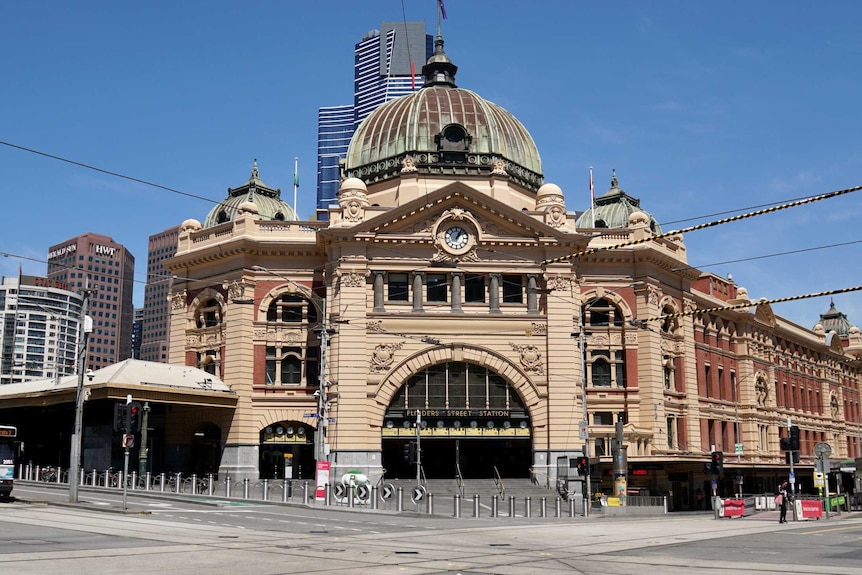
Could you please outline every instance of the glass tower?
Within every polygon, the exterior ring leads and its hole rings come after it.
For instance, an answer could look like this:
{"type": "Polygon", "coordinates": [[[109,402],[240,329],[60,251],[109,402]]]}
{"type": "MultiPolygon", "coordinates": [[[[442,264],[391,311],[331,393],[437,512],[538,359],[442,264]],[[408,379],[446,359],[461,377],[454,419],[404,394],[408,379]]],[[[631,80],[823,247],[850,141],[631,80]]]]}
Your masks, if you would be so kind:
{"type": "Polygon", "coordinates": [[[414,82],[414,74],[419,74],[421,81],[421,69],[433,53],[433,36],[425,33],[425,22],[382,22],[380,30],[370,30],[354,47],[354,101],[352,105],[324,107],[318,110],[318,151],[317,202],[318,218],[325,219],[328,205],[336,203],[340,179],[339,161],[345,157],[352,136],[356,128],[372,111],[385,102],[412,92],[422,84],[414,82]]]}

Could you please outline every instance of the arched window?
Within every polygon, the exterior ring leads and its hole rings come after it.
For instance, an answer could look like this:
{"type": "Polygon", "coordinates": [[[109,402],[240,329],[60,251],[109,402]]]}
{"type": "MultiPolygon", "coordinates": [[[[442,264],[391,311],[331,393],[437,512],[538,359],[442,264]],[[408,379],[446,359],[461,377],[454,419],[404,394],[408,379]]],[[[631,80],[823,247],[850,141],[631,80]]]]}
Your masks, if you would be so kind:
{"type": "Polygon", "coordinates": [[[217,375],[218,369],[218,355],[216,350],[207,350],[206,352],[197,354],[197,361],[199,369],[200,369],[212,375],[217,375]]]}
{"type": "Polygon", "coordinates": [[[593,327],[604,327],[612,325],[618,327],[623,326],[623,316],[618,307],[609,300],[605,298],[600,298],[584,306],[583,311],[586,324],[593,327]]]}
{"type": "Polygon", "coordinates": [[[198,307],[196,317],[196,326],[199,328],[214,327],[221,323],[221,309],[219,304],[216,300],[211,298],[205,301],[198,307]]]}

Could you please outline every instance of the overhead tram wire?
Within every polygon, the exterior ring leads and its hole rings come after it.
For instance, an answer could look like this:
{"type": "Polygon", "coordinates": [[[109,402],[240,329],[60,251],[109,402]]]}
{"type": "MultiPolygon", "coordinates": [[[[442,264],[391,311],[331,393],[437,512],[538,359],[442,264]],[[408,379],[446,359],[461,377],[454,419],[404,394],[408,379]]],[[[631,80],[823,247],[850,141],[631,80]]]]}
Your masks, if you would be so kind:
{"type": "Polygon", "coordinates": [[[721,311],[729,311],[743,309],[768,304],[773,304],[827,296],[853,292],[862,291],[862,286],[855,286],[846,288],[786,297],[771,299],[762,298],[758,300],[745,303],[708,308],[694,309],[676,313],[650,317],[638,320],[640,322],[653,322],[688,316],[700,316],[721,311]]]}
{"type": "Polygon", "coordinates": [[[646,243],[659,239],[712,227],[778,211],[844,195],[862,190],[862,185],[849,188],[815,196],[811,196],[800,200],[775,206],[760,210],[675,230],[653,235],[642,239],[629,241],[607,246],[593,248],[567,255],[541,261],[540,266],[568,261],[593,254],[646,243]]]}

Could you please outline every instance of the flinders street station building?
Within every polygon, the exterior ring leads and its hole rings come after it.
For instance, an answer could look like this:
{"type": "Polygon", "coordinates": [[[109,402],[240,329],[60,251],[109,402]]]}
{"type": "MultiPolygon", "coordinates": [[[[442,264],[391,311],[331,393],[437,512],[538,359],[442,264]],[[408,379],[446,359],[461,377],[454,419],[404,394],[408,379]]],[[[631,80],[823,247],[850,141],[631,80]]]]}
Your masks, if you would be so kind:
{"type": "Polygon", "coordinates": [[[612,177],[609,188],[586,212],[567,212],[565,191],[548,180],[531,134],[510,112],[455,83],[457,70],[438,35],[435,52],[423,69],[424,87],[380,106],[357,129],[344,162],[338,201],[320,221],[301,221],[254,167],[250,178],[203,218],[183,221],[176,256],[165,263],[175,277],[171,293],[170,363],[198,368],[228,386],[236,401],[230,408],[188,410],[183,430],[165,433],[179,443],[204,434],[216,447],[208,456],[210,469],[235,477],[313,478],[317,462],[328,461],[333,479],[356,469],[372,479],[416,477],[404,454],[419,437],[422,474],[429,478],[529,477],[552,486],[580,456],[588,456],[594,491],[613,488],[614,450],[625,447],[629,488],[672,494],[676,509],[688,505],[697,489],[707,489],[714,476],[705,468],[715,450],[725,456],[719,485],[728,493],[741,476],[747,493],[770,490],[789,473],[779,441],[788,435],[788,420],[799,429],[798,485],[811,491],[815,444],[829,443],[834,461],[860,458],[860,360],[862,336],[834,306],[812,330],[778,317],[731,280],[690,267],[683,236],[664,236],[655,218],[612,177]]]}

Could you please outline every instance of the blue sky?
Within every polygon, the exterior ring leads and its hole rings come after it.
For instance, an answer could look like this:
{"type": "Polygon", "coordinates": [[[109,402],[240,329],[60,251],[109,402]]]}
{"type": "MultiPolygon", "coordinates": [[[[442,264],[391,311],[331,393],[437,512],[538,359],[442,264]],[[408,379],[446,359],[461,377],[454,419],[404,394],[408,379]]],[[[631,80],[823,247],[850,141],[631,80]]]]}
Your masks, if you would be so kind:
{"type": "MultiPolygon", "coordinates": [[[[545,180],[562,186],[569,210],[584,210],[589,205],[588,168],[593,166],[597,195],[606,191],[614,168],[623,187],[668,230],[718,218],[710,215],[862,185],[862,116],[859,112],[862,4],[857,2],[747,1],[716,3],[681,1],[629,2],[445,0],[449,18],[442,23],[447,53],[459,67],[458,84],[510,110],[531,132],[542,155],[545,180]]],[[[316,176],[316,113],[320,106],[352,103],[353,44],[382,21],[425,20],[434,32],[435,0],[403,0],[380,0],[311,2],[291,1],[64,2],[49,0],[0,4],[0,51],[3,55],[3,89],[0,93],[0,141],[38,150],[218,201],[249,178],[253,158],[258,158],[261,179],[292,202],[293,158],[299,156],[299,214],[313,214],[316,176]]],[[[0,145],[0,171],[6,215],[0,234],[0,251],[43,261],[49,246],[89,230],[110,236],[136,255],[136,305],[142,305],[148,236],[192,217],[203,220],[213,203],[164,191],[0,145]]],[[[860,285],[858,244],[748,261],[725,262],[860,240],[860,193],[685,235],[690,264],[723,276],[729,274],[755,298],[776,298],[860,285]]],[[[810,328],[829,307],[829,297],[776,305],[777,313],[810,328]]],[[[0,257],[0,274],[15,275],[20,261],[25,273],[44,274],[46,266],[34,260],[0,257]]],[[[833,298],[854,324],[862,324],[862,292],[833,298]]]]}

